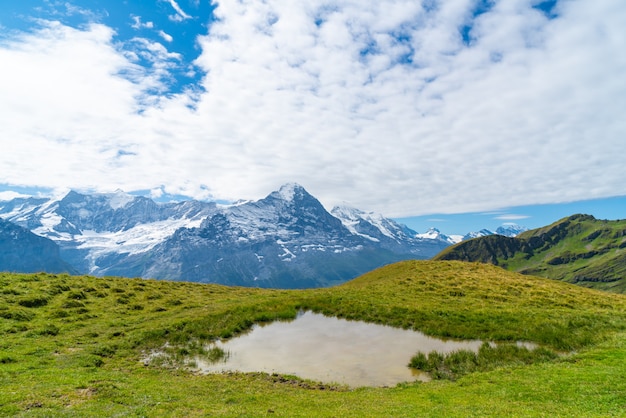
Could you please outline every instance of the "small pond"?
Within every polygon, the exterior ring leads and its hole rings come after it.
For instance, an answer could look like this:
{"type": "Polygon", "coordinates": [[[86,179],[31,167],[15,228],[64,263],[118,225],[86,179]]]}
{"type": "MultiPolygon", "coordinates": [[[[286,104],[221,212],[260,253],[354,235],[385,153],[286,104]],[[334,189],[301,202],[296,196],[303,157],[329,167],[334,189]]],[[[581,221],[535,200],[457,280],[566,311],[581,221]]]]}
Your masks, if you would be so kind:
{"type": "Polygon", "coordinates": [[[228,353],[225,359],[214,364],[195,358],[198,369],[202,372],[210,373],[230,371],[275,373],[292,375],[321,382],[346,384],[353,387],[366,386],[392,386],[402,382],[418,380],[428,380],[427,376],[408,367],[411,357],[419,351],[427,353],[434,351],[446,353],[461,349],[477,351],[481,344],[480,340],[466,341],[444,340],[430,337],[418,332],[362,322],[328,317],[310,312],[304,312],[291,322],[275,322],[264,325],[255,325],[249,333],[213,344],[228,353]]]}

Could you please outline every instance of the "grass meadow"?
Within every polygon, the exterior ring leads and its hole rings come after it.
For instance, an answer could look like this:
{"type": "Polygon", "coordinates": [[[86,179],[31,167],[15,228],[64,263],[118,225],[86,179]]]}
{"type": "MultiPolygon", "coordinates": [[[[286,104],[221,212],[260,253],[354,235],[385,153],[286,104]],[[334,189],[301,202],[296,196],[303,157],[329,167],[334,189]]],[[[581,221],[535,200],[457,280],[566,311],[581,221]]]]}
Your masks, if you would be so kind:
{"type": "Polygon", "coordinates": [[[190,417],[211,416],[325,416],[329,417],[404,416],[626,416],[626,296],[592,290],[552,280],[517,274],[486,264],[439,261],[407,261],[383,267],[338,287],[304,290],[276,290],[110,277],[0,273],[0,416],[67,417],[102,416],[190,417]],[[332,316],[418,330],[432,336],[497,341],[499,349],[485,345],[477,354],[460,352],[447,356],[416,352],[411,365],[430,372],[434,379],[428,383],[409,382],[386,388],[355,388],[263,373],[199,375],[183,366],[183,357],[204,353],[204,343],[237,335],[257,323],[294,318],[300,310],[310,310],[332,316]],[[167,345],[171,360],[148,365],[142,360],[147,352],[167,345]],[[518,340],[539,344],[536,350],[518,349],[518,340]]]}

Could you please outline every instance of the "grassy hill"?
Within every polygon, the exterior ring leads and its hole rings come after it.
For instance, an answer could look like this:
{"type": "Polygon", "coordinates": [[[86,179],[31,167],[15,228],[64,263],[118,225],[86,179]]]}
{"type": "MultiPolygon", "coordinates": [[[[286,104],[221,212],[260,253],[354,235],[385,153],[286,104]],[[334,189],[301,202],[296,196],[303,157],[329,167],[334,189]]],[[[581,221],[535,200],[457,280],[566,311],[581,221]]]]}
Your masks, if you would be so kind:
{"type": "Polygon", "coordinates": [[[626,220],[609,221],[596,219],[589,215],[573,215],[545,227],[525,232],[514,238],[493,235],[469,240],[448,248],[436,256],[434,260],[452,260],[477,261],[491,263],[512,271],[560,280],[587,287],[621,293],[626,293],[626,220]]]}
{"type": "Polygon", "coordinates": [[[41,274],[0,274],[0,416],[443,416],[608,416],[622,414],[626,399],[626,297],[505,271],[490,265],[449,261],[406,261],[381,268],[336,288],[285,291],[148,280],[41,274]],[[186,355],[202,352],[202,342],[238,334],[257,322],[294,318],[299,310],[310,310],[336,316],[415,329],[435,336],[507,341],[534,341],[552,352],[566,353],[555,359],[531,361],[520,358],[498,358],[480,371],[425,383],[405,383],[392,388],[352,388],[304,381],[292,377],[253,373],[249,374],[199,375],[178,366],[176,360],[186,355]],[[141,359],[144,352],[168,342],[173,361],[159,367],[145,365],[141,359]]]}

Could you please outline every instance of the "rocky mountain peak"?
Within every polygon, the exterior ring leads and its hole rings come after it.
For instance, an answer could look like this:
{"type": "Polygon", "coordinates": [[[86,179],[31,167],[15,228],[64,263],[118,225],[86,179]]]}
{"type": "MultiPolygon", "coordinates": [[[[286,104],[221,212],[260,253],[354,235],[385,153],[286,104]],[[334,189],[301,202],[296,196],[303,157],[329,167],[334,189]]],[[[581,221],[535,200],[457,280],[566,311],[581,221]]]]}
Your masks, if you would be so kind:
{"type": "Polygon", "coordinates": [[[308,204],[313,201],[319,203],[304,187],[296,183],[287,183],[280,187],[280,189],[271,193],[264,199],[261,201],[278,201],[282,203],[280,204],[296,205],[304,203],[308,204]]]}
{"type": "Polygon", "coordinates": [[[286,183],[280,187],[280,189],[276,192],[272,193],[272,195],[277,195],[284,200],[291,201],[297,198],[300,198],[305,195],[309,195],[307,191],[302,186],[297,183],[286,183]]]}

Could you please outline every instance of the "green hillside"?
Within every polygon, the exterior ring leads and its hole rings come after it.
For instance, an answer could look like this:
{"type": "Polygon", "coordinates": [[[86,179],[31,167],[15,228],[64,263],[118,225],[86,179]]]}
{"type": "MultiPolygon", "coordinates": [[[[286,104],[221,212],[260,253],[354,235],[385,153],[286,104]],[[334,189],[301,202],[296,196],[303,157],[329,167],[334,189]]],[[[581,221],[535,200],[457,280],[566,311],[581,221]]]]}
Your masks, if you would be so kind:
{"type": "Polygon", "coordinates": [[[626,399],[626,297],[510,272],[491,265],[450,261],[406,261],[381,268],[336,288],[284,291],[149,280],[41,274],[0,274],[0,416],[146,416],[153,417],[236,416],[355,416],[616,416],[623,413],[626,399]],[[293,318],[299,310],[311,310],[337,316],[419,330],[434,336],[480,339],[514,343],[519,340],[536,342],[555,357],[517,355],[497,356],[472,373],[459,373],[426,383],[406,383],[390,388],[351,388],[259,373],[199,375],[182,367],[178,361],[187,355],[203,353],[202,342],[234,335],[247,329],[254,323],[293,318]],[[151,348],[162,347],[168,342],[171,362],[146,366],[141,357],[151,348]]]}
{"type": "Polygon", "coordinates": [[[525,232],[514,238],[492,235],[462,242],[443,251],[433,259],[438,260],[450,260],[477,261],[491,263],[512,271],[560,280],[586,287],[621,293],[626,293],[626,220],[609,221],[596,219],[589,215],[573,215],[545,227],[525,232]]]}

